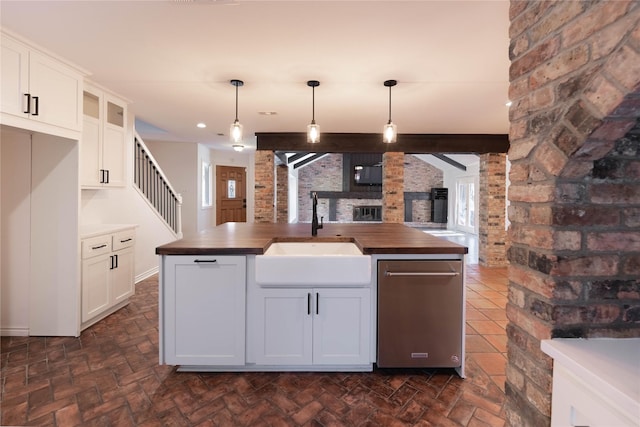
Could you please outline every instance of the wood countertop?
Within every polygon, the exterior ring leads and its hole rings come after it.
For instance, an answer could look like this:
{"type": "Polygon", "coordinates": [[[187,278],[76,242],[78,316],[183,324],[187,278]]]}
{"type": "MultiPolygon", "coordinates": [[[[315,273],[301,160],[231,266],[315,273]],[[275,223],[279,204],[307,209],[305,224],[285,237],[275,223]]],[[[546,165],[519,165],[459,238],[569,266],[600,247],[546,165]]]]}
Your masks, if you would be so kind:
{"type": "Polygon", "coordinates": [[[354,242],[365,255],[382,254],[468,254],[468,248],[431,235],[402,224],[388,223],[371,224],[339,223],[324,224],[324,228],[319,230],[317,236],[311,237],[311,224],[240,223],[225,223],[193,236],[189,236],[171,243],[156,248],[156,255],[235,255],[262,254],[273,242],[292,241],[326,242],[345,241],[354,242]]]}

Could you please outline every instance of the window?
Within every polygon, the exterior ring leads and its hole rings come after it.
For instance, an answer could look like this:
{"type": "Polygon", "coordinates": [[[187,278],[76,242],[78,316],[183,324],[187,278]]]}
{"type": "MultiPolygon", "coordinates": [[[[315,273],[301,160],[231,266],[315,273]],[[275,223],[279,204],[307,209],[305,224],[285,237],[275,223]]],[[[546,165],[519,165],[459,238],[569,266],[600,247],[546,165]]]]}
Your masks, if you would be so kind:
{"type": "Polygon", "coordinates": [[[457,183],[456,218],[456,228],[460,230],[476,234],[476,205],[475,182],[472,177],[460,178],[457,183]]]}
{"type": "Polygon", "coordinates": [[[212,198],[212,167],[210,163],[206,162],[202,162],[202,181],[201,185],[202,189],[202,207],[205,208],[212,207],[213,203],[212,198]]]}

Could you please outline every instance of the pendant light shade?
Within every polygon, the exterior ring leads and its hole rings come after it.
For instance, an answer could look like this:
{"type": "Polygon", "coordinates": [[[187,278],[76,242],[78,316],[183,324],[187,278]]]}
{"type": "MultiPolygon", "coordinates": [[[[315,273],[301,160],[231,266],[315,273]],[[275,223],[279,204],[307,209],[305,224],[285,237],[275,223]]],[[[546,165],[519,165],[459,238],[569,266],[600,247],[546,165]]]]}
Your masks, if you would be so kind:
{"type": "Polygon", "coordinates": [[[311,123],[307,127],[307,143],[316,143],[320,142],[320,127],[315,121],[315,87],[319,86],[320,82],[316,80],[309,80],[306,84],[312,88],[312,119],[311,123]]]}
{"type": "Polygon", "coordinates": [[[397,126],[392,122],[391,117],[391,88],[397,84],[397,80],[386,80],[383,85],[389,88],[389,118],[387,124],[384,125],[383,132],[383,143],[395,143],[397,140],[397,126]]]}
{"type": "Polygon", "coordinates": [[[236,88],[235,118],[235,119],[230,128],[230,137],[233,144],[238,144],[242,141],[243,135],[243,127],[240,123],[238,119],[238,87],[243,86],[244,82],[241,80],[234,79],[229,82],[236,88]]]}

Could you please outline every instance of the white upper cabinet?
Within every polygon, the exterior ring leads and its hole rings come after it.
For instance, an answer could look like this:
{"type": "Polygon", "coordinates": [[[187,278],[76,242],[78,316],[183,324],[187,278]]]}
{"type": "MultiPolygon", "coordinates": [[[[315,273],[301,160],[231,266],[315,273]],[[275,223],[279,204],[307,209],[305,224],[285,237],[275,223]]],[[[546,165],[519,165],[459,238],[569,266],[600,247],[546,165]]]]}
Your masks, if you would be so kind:
{"type": "Polygon", "coordinates": [[[126,126],[127,102],[122,99],[95,85],[87,83],[83,93],[83,130],[81,140],[81,188],[121,187],[125,186],[126,176],[125,166],[126,162],[126,126]]]}
{"type": "Polygon", "coordinates": [[[0,98],[1,124],[74,139],[78,139],[82,128],[82,104],[83,72],[61,60],[21,41],[2,31],[1,44],[2,49],[0,62],[1,90],[0,98]]]}

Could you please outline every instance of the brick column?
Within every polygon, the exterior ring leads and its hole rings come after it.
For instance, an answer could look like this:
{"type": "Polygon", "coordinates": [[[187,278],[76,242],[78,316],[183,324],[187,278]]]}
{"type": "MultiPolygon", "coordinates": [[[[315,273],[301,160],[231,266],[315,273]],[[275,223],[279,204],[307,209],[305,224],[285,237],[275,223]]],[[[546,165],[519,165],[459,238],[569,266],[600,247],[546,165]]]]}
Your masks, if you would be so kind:
{"type": "Polygon", "coordinates": [[[276,220],[274,207],[275,199],[275,171],[274,154],[272,151],[258,150],[255,155],[255,212],[254,217],[256,223],[272,223],[276,220]]]}
{"type": "Polygon", "coordinates": [[[288,223],[288,175],[289,169],[287,165],[281,164],[276,167],[276,223],[288,223]]]}
{"type": "Polygon", "coordinates": [[[507,306],[508,361],[506,371],[507,423],[512,426],[544,426],[550,424],[553,363],[540,349],[540,341],[548,338],[640,337],[640,283],[637,278],[640,264],[640,128],[637,124],[640,108],[640,3],[631,1],[574,2],[512,1],[510,11],[510,127],[509,248],[509,300],[507,306]]]}
{"type": "Polygon", "coordinates": [[[400,152],[389,152],[383,154],[383,166],[382,207],[382,218],[383,222],[400,223],[404,223],[404,153],[400,152]]]}
{"type": "Polygon", "coordinates": [[[479,190],[476,194],[479,199],[479,261],[481,265],[489,267],[507,267],[506,248],[506,231],[505,227],[506,209],[506,154],[484,154],[480,156],[479,179],[479,190]]]}

